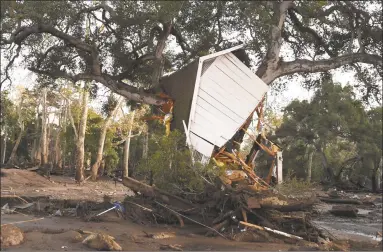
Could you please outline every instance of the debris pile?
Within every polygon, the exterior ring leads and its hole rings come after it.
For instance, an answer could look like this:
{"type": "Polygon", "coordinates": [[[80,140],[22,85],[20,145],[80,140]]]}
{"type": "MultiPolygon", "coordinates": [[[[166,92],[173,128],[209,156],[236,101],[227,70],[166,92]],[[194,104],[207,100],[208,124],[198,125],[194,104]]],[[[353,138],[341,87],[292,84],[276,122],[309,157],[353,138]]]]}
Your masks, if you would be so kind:
{"type": "Polygon", "coordinates": [[[255,192],[244,189],[236,190],[227,188],[223,190],[213,186],[208,188],[203,194],[197,197],[173,195],[142,183],[130,178],[124,178],[124,184],[137,192],[138,196],[128,198],[124,201],[127,216],[139,224],[177,224],[182,227],[193,223],[203,226],[207,229],[206,236],[220,236],[228,239],[242,241],[275,242],[287,242],[292,244],[310,242],[316,243],[328,239],[327,235],[314,226],[311,222],[311,211],[316,199],[315,195],[309,199],[304,200],[291,199],[272,191],[255,192]]]}

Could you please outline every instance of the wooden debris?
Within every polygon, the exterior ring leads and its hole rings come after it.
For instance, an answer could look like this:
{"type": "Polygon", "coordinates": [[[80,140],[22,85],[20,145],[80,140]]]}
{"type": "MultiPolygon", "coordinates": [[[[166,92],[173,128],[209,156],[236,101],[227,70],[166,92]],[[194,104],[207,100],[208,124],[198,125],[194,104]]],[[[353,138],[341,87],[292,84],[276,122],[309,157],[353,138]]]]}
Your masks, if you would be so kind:
{"type": "Polygon", "coordinates": [[[39,167],[41,166],[35,166],[33,167],[25,169],[28,171],[35,171],[41,168],[39,167]]]}
{"type": "Polygon", "coordinates": [[[44,218],[44,217],[42,218],[38,218],[29,220],[21,221],[13,222],[11,223],[1,224],[1,227],[8,225],[10,225],[22,223],[37,221],[45,219],[44,218]]]}
{"type": "Polygon", "coordinates": [[[346,204],[351,204],[360,205],[364,204],[359,200],[353,199],[343,199],[339,198],[341,199],[329,198],[320,198],[320,200],[327,203],[331,203],[346,204]]]}
{"type": "Polygon", "coordinates": [[[303,240],[303,238],[298,236],[293,235],[277,230],[272,229],[265,227],[263,227],[249,223],[248,223],[241,221],[240,220],[240,224],[241,224],[247,227],[254,228],[258,230],[266,231],[281,235],[286,237],[299,240],[303,240]]]}
{"type": "Polygon", "coordinates": [[[92,233],[82,241],[82,243],[93,249],[99,250],[116,251],[121,251],[122,247],[116,242],[114,237],[104,234],[98,233],[94,233],[90,232],[92,233]]]}
{"type": "Polygon", "coordinates": [[[225,215],[219,216],[213,220],[212,224],[216,224],[219,223],[233,215],[234,211],[232,210],[229,211],[224,214],[225,215]]]}
{"type": "Polygon", "coordinates": [[[148,233],[144,231],[143,232],[145,233],[146,237],[156,239],[165,239],[177,237],[176,236],[174,232],[164,232],[152,234],[148,233]]]}
{"type": "Polygon", "coordinates": [[[243,219],[245,222],[248,222],[246,210],[245,212],[244,208],[241,208],[241,211],[243,219]]]}
{"type": "Polygon", "coordinates": [[[247,200],[247,204],[248,208],[253,209],[257,209],[261,208],[261,206],[258,199],[254,197],[249,197],[247,200]]]}
{"type": "Polygon", "coordinates": [[[177,244],[172,245],[170,244],[161,244],[160,247],[161,250],[179,251],[183,251],[182,248],[182,246],[177,244]]]}
{"type": "MultiPolygon", "coordinates": [[[[218,230],[218,231],[220,230],[229,224],[229,220],[225,219],[227,220],[222,221],[222,222],[217,224],[212,227],[214,230],[218,230]]],[[[215,232],[214,232],[210,230],[204,235],[207,236],[214,236],[215,232]]]]}
{"type": "Polygon", "coordinates": [[[351,217],[357,217],[358,210],[356,207],[352,206],[333,206],[331,210],[329,212],[334,215],[336,216],[351,217]]]}
{"type": "Polygon", "coordinates": [[[240,221],[240,225],[241,224],[247,227],[254,228],[260,230],[264,230],[264,228],[260,226],[253,224],[242,221],[240,221]]]}

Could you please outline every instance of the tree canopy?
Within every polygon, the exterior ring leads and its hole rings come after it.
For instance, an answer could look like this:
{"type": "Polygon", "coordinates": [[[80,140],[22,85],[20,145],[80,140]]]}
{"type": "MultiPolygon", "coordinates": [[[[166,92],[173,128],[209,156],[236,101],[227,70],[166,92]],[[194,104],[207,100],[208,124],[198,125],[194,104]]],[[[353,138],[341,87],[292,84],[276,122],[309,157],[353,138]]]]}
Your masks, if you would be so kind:
{"type": "Polygon", "coordinates": [[[76,82],[81,80],[98,82],[131,100],[151,104],[161,104],[164,100],[154,95],[159,79],[164,71],[169,71],[179,68],[200,56],[212,52],[240,43],[245,43],[247,52],[253,60],[252,65],[257,75],[268,84],[283,76],[303,75],[311,83],[318,76],[312,73],[326,72],[338,68],[354,71],[360,82],[356,84],[362,92],[365,98],[373,97],[380,100],[380,81],[383,74],[381,53],[382,47],[382,3],[378,1],[144,1],[1,1],[1,49],[10,63],[2,66],[2,83],[10,80],[9,70],[17,57],[22,57],[28,69],[48,80],[60,78],[76,82]]]}
{"type": "Polygon", "coordinates": [[[342,172],[350,170],[344,174],[354,173],[369,176],[375,177],[381,161],[382,153],[382,106],[366,110],[361,101],[357,100],[351,87],[347,86],[343,87],[337,83],[333,83],[331,79],[325,79],[310,101],[306,100],[300,101],[296,100],[291,102],[285,109],[283,122],[272,137],[285,147],[284,154],[285,165],[295,172],[299,176],[307,175],[308,158],[311,153],[317,153],[314,172],[317,175],[322,174],[332,181],[339,181],[342,177],[342,172]],[[352,169],[348,166],[353,162],[352,169]]]}

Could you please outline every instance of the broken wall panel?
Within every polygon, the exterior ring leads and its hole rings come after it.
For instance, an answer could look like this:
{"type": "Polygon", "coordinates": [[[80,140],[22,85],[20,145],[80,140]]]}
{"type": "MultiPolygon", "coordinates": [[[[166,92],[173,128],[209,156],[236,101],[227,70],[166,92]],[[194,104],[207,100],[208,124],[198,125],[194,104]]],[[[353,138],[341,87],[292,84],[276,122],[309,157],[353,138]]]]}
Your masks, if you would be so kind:
{"type": "Polygon", "coordinates": [[[160,86],[166,94],[172,97],[174,101],[173,116],[173,120],[171,124],[171,129],[177,129],[183,132],[183,125],[182,120],[185,120],[185,123],[188,124],[190,111],[191,106],[193,97],[194,87],[196,79],[196,74],[198,67],[198,59],[180,70],[170,75],[161,78],[160,82],[160,86]]]}
{"type": "Polygon", "coordinates": [[[161,86],[166,93],[172,97],[174,101],[173,120],[171,128],[184,131],[183,122],[184,119],[187,129],[187,134],[190,140],[193,149],[197,151],[205,157],[210,157],[215,146],[220,147],[224,145],[240,128],[262,99],[263,95],[267,92],[268,86],[258,77],[239,59],[232,53],[240,49],[244,45],[240,45],[223,51],[204,56],[193,62],[184,68],[172,74],[161,79],[161,86]]]}

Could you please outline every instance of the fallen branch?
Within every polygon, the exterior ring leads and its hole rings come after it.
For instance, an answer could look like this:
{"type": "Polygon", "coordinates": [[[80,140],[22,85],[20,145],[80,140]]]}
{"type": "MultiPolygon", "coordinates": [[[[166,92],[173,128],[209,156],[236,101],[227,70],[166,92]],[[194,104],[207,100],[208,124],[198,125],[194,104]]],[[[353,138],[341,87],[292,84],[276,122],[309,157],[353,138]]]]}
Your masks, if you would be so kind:
{"type": "Polygon", "coordinates": [[[187,219],[193,222],[209,229],[220,235],[222,237],[226,239],[227,239],[226,237],[216,230],[215,229],[205,225],[188,217],[178,213],[178,212],[175,211],[160,203],[156,201],[154,201],[154,202],[163,207],[187,219]]]}
{"type": "Polygon", "coordinates": [[[24,221],[13,222],[4,224],[1,224],[1,226],[10,225],[16,224],[29,222],[36,221],[44,219],[44,217],[42,218],[33,219],[24,221]]]}
{"type": "MultiPolygon", "coordinates": [[[[225,219],[227,220],[222,221],[222,222],[217,224],[212,227],[215,230],[219,230],[223,228],[224,227],[229,224],[229,220],[225,219]]],[[[205,236],[209,236],[213,235],[213,232],[209,230],[205,235],[205,236]]]]}
{"type": "Polygon", "coordinates": [[[347,204],[352,204],[361,205],[364,204],[360,201],[355,199],[343,199],[327,198],[320,198],[321,201],[328,203],[332,203],[347,204]]]}
{"type": "Polygon", "coordinates": [[[263,227],[249,223],[241,221],[240,220],[240,224],[244,225],[244,226],[260,230],[265,231],[271,232],[277,234],[290,238],[291,238],[299,240],[303,240],[303,238],[298,236],[293,235],[277,230],[272,229],[265,227],[263,227]]]}
{"type": "Polygon", "coordinates": [[[331,210],[329,212],[334,215],[336,216],[353,217],[357,217],[358,209],[352,206],[333,206],[331,210]]]}
{"type": "Polygon", "coordinates": [[[145,207],[133,202],[125,200],[125,202],[132,204],[141,208],[146,211],[151,212],[153,212],[153,210],[145,207]]]}
{"type": "Polygon", "coordinates": [[[19,196],[15,195],[1,195],[0,197],[3,198],[17,198],[24,202],[25,203],[27,204],[30,203],[19,196]]]}

